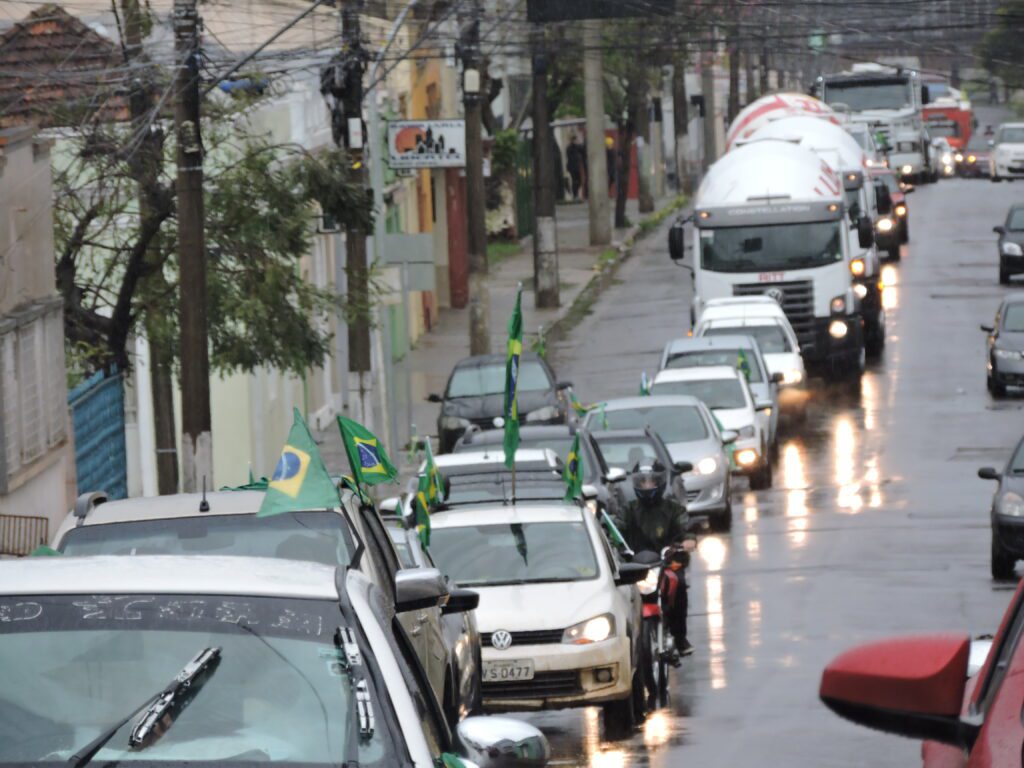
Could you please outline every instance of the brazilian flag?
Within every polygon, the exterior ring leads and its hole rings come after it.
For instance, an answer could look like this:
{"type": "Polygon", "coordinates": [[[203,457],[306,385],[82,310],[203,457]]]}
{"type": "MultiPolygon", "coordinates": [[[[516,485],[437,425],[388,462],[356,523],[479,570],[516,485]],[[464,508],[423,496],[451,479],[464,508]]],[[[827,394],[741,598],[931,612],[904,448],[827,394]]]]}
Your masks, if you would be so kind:
{"type": "Polygon", "coordinates": [[[643,371],[641,375],[641,380],[639,392],[639,396],[647,396],[651,395],[651,383],[645,371],[643,371]]]}
{"type": "Polygon", "coordinates": [[[417,491],[413,503],[418,534],[424,547],[429,547],[430,539],[430,515],[432,508],[444,499],[444,479],[434,460],[429,439],[425,439],[424,443],[425,447],[425,464],[424,469],[420,476],[417,491]]]}
{"type": "Polygon", "coordinates": [[[737,362],[736,365],[737,369],[743,373],[748,382],[750,381],[751,371],[750,362],[745,350],[741,348],[738,352],[737,362]]]}
{"type": "Polygon", "coordinates": [[[570,403],[577,416],[581,418],[599,406],[595,404],[585,405],[581,403],[574,392],[570,390],[569,395],[570,403]]]}
{"type": "Polygon", "coordinates": [[[578,431],[575,436],[569,453],[566,459],[563,474],[563,478],[566,484],[566,490],[565,501],[570,501],[582,495],[582,487],[583,481],[580,460],[580,436],[578,431]]]}
{"type": "Polygon", "coordinates": [[[325,466],[315,442],[300,412],[296,407],[292,427],[273,474],[268,484],[258,515],[262,517],[296,511],[337,507],[340,501],[337,490],[325,466]]]}
{"type": "Polygon", "coordinates": [[[360,488],[397,480],[398,470],[394,467],[377,437],[362,425],[339,414],[337,420],[342,439],[356,485],[360,488]]]}
{"type": "Polygon", "coordinates": [[[522,335],[523,321],[521,307],[522,285],[518,289],[514,309],[507,326],[508,334],[506,370],[503,413],[504,419],[504,444],[505,466],[510,469],[513,467],[516,452],[519,446],[519,416],[517,396],[519,373],[522,350],[522,335]]]}

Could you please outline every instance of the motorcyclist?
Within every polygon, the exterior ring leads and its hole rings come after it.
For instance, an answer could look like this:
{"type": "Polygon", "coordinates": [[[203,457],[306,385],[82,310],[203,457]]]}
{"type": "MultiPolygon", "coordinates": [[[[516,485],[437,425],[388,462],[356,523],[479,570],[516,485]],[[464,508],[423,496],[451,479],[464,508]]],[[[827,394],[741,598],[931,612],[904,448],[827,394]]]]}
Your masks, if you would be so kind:
{"type": "MultiPolygon", "coordinates": [[[[627,504],[616,524],[624,539],[634,552],[652,551],[660,554],[666,548],[672,547],[687,553],[695,547],[695,538],[689,531],[689,516],[684,505],[671,496],[667,496],[668,472],[659,461],[647,459],[633,468],[631,480],[636,498],[627,504]]],[[[682,588],[675,590],[674,605],[668,606],[667,619],[678,654],[684,656],[693,653],[693,647],[687,638],[687,619],[688,603],[685,579],[679,573],[682,588]]],[[[678,566],[684,565],[682,556],[675,556],[672,561],[678,566]]]]}

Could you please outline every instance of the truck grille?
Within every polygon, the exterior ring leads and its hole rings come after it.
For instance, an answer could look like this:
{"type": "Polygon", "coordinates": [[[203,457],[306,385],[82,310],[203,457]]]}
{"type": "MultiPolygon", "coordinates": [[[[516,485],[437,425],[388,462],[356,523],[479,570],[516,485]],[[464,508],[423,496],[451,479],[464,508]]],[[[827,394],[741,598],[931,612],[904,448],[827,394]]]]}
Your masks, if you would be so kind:
{"type": "Polygon", "coordinates": [[[515,699],[542,699],[579,694],[582,690],[577,670],[536,673],[532,680],[512,681],[505,681],[497,683],[482,683],[482,694],[484,698],[515,699]]]}
{"type": "MultiPolygon", "coordinates": [[[[512,647],[519,645],[548,644],[553,644],[560,643],[564,633],[564,629],[554,629],[552,630],[518,631],[511,632],[512,642],[512,647]]],[[[492,633],[481,633],[481,643],[485,646],[492,646],[492,633]]]]}
{"type": "Polygon", "coordinates": [[[813,283],[809,281],[789,281],[785,282],[745,284],[734,285],[734,296],[753,296],[764,295],[771,289],[781,290],[783,294],[782,309],[789,320],[798,339],[802,352],[806,353],[812,350],[814,345],[814,300],[813,283]]]}

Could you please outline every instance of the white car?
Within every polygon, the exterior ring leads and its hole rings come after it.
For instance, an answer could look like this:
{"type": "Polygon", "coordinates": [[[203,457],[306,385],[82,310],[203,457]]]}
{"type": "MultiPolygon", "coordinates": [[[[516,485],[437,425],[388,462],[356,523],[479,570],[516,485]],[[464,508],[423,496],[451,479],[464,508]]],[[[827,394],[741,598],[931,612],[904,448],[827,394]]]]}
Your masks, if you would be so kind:
{"type": "Polygon", "coordinates": [[[757,341],[770,375],[781,374],[779,386],[779,404],[782,409],[801,416],[805,415],[808,398],[807,377],[797,337],[783,310],[775,300],[769,297],[744,297],[738,298],[712,299],[706,302],[694,332],[695,337],[743,334],[753,337],[757,341]]]}
{"type": "Polygon", "coordinates": [[[483,710],[504,711],[603,705],[606,733],[627,734],[645,705],[641,642],[642,602],[635,584],[647,575],[644,565],[618,563],[595,516],[579,505],[563,504],[480,507],[469,510],[435,513],[431,519],[431,554],[438,567],[453,581],[480,594],[476,617],[481,636],[483,671],[483,710]]]}
{"type": "Polygon", "coordinates": [[[992,147],[990,158],[990,178],[994,182],[1024,177],[1024,123],[1005,123],[999,126],[995,139],[988,144],[992,147]]]}
{"type": "Polygon", "coordinates": [[[751,488],[757,490],[772,487],[772,467],[768,434],[770,402],[755,402],[744,374],[730,366],[700,367],[662,370],[656,376],[652,385],[652,395],[688,395],[703,401],[712,412],[724,430],[731,430],[738,435],[733,445],[734,450],[735,472],[749,476],[751,488]]]}
{"type": "MultiPolygon", "coordinates": [[[[479,766],[542,765],[550,751],[541,733],[524,722],[503,718],[467,717],[451,732],[403,634],[390,630],[390,599],[360,572],[343,566],[265,558],[201,556],[39,557],[0,562],[0,713],[0,765],[59,763],[70,766],[148,763],[167,764],[409,765],[435,768],[450,751],[479,766]]],[[[437,569],[413,569],[396,575],[395,609],[405,611],[444,604],[447,586],[437,569]]]]}

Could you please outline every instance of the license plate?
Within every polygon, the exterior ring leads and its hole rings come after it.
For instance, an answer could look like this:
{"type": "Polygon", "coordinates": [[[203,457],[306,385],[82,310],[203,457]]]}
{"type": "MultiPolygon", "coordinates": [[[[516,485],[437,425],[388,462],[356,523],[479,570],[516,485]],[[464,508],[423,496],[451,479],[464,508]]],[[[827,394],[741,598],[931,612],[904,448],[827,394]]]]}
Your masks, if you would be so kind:
{"type": "Polygon", "coordinates": [[[501,661],[483,661],[483,682],[498,682],[532,680],[534,676],[534,664],[532,660],[506,660],[501,661]]]}

